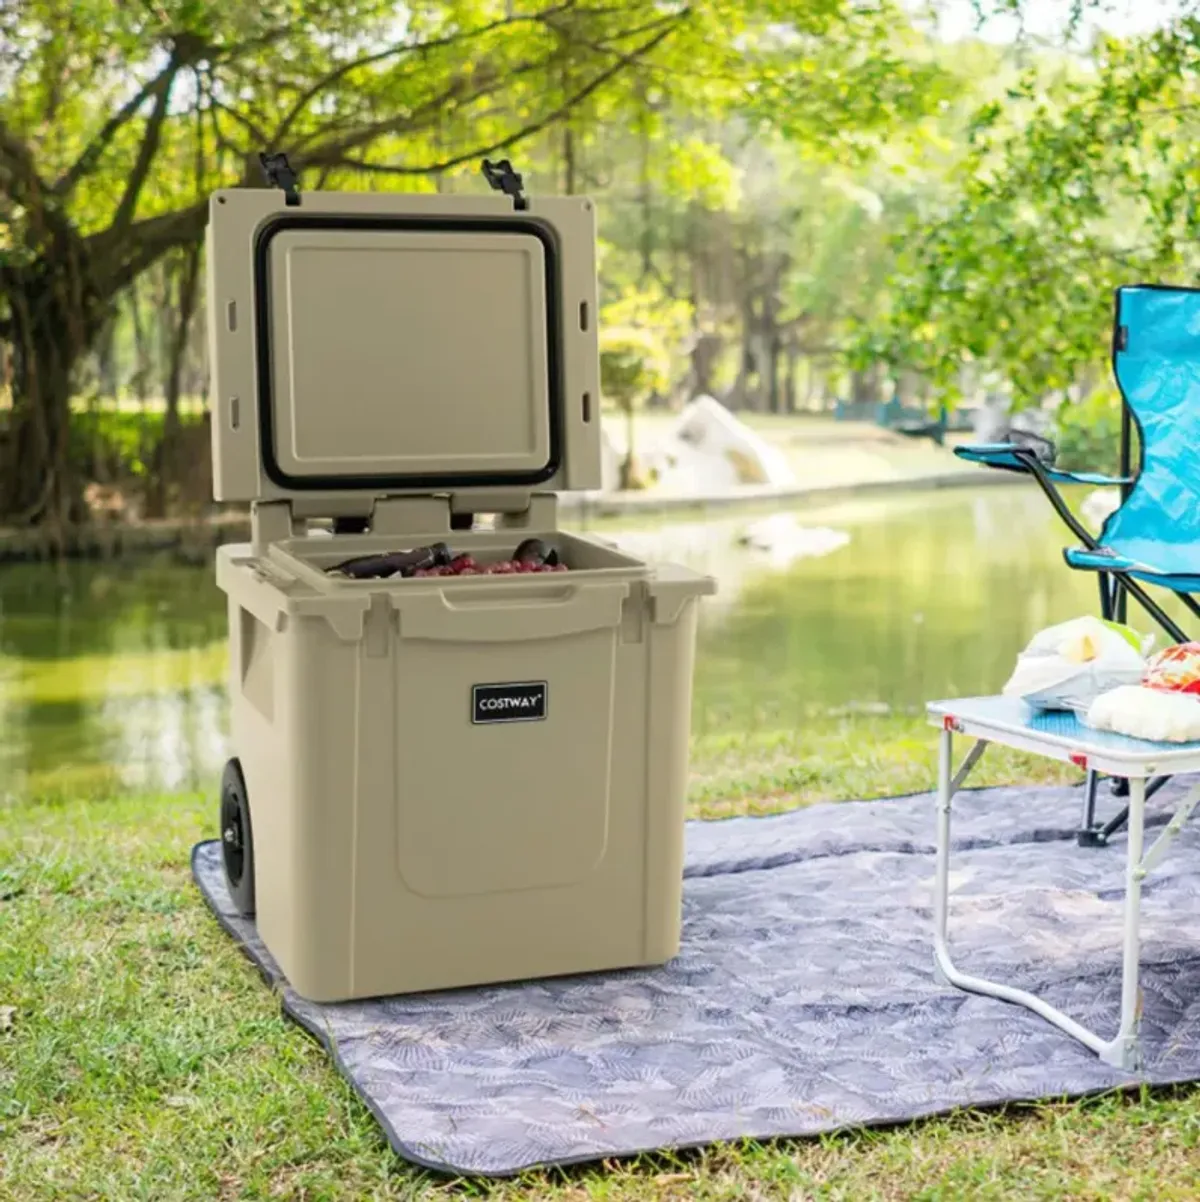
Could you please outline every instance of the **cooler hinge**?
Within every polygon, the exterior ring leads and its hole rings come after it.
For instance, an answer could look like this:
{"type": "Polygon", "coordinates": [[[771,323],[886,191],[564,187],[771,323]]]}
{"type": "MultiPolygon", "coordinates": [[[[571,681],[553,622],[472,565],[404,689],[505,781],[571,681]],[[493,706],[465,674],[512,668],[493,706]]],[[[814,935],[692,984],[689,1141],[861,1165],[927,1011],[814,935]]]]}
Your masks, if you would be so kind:
{"type": "Polygon", "coordinates": [[[553,531],[557,523],[557,494],[531,494],[525,490],[477,490],[447,497],[443,495],[370,496],[263,502],[251,504],[251,540],[256,554],[262,554],[269,545],[306,534],[310,519],[333,519],[336,534],[370,533],[384,535],[430,534],[468,528],[477,515],[493,515],[499,528],[553,531]]]}
{"type": "Polygon", "coordinates": [[[251,539],[253,551],[257,555],[263,555],[271,544],[286,540],[295,536],[295,525],[290,503],[286,501],[254,502],[251,506],[251,539]]]}
{"type": "Polygon", "coordinates": [[[510,160],[506,159],[495,162],[485,159],[482,163],[482,171],[488,183],[493,190],[500,191],[512,197],[514,208],[519,211],[528,210],[528,201],[523,192],[523,180],[521,175],[514,170],[510,160]]]}
{"type": "Polygon", "coordinates": [[[251,506],[251,539],[257,553],[270,544],[306,535],[309,521],[316,519],[332,519],[338,533],[362,533],[370,522],[371,502],[370,497],[350,497],[338,500],[297,498],[290,500],[253,502],[251,506]]]}
{"type": "Polygon", "coordinates": [[[285,195],[285,205],[290,206],[299,206],[301,202],[298,190],[298,178],[284,153],[268,154],[260,151],[259,161],[268,183],[281,189],[285,195]]]}
{"type": "Polygon", "coordinates": [[[533,494],[519,490],[493,490],[451,495],[450,506],[452,515],[494,514],[497,527],[554,530],[557,518],[557,494],[533,494]]]}

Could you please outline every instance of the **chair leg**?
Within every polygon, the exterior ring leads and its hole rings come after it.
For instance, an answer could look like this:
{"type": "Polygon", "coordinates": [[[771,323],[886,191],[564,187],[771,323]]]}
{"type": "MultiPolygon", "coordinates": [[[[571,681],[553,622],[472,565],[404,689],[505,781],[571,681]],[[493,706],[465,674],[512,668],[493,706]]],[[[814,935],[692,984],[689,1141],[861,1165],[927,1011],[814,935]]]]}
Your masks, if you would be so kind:
{"type": "MultiPolygon", "coordinates": [[[[1110,839],[1127,825],[1130,809],[1126,806],[1104,825],[1097,827],[1094,822],[1095,806],[1095,795],[1093,790],[1090,800],[1085,796],[1084,823],[1076,839],[1080,846],[1098,847],[1107,845],[1110,839]]],[[[1145,787],[1144,800],[1148,801],[1165,785],[1171,780],[1171,776],[1161,776],[1149,780],[1145,787]]],[[[1114,780],[1113,795],[1130,796],[1130,788],[1128,780],[1124,780],[1125,789],[1118,791],[1117,786],[1121,781],[1114,780]]],[[[1089,772],[1088,786],[1095,774],[1089,772]]]]}
{"type": "Polygon", "coordinates": [[[1148,783],[1145,794],[1147,801],[1151,798],[1164,786],[1173,778],[1169,776],[1162,776],[1151,779],[1148,783]]]}
{"type": "Polygon", "coordinates": [[[1100,777],[1096,771],[1088,770],[1085,781],[1083,807],[1080,825],[1077,835],[1077,842],[1082,847],[1103,846],[1095,822],[1096,801],[1100,777]]]}
{"type": "Polygon", "coordinates": [[[1095,832],[1096,841],[1095,846],[1105,846],[1113,835],[1125,827],[1128,821],[1130,811],[1127,805],[1105,825],[1095,832]]]}
{"type": "MultiPolygon", "coordinates": [[[[1114,595],[1113,620],[1124,625],[1128,619],[1128,596],[1119,579],[1114,581],[1114,595]]],[[[1129,795],[1127,787],[1122,795],[1129,795]]]]}

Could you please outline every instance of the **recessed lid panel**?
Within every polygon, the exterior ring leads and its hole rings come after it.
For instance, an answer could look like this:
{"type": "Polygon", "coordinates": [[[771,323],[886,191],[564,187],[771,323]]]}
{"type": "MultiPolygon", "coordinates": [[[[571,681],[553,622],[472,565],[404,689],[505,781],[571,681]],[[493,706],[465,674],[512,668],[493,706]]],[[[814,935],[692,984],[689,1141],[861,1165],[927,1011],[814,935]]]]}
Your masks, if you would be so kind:
{"type": "Polygon", "coordinates": [[[374,485],[380,481],[541,479],[555,470],[553,306],[553,244],[531,227],[404,223],[384,219],[371,223],[289,218],[260,233],[257,255],[259,394],[264,466],[276,483],[289,488],[374,485]]]}

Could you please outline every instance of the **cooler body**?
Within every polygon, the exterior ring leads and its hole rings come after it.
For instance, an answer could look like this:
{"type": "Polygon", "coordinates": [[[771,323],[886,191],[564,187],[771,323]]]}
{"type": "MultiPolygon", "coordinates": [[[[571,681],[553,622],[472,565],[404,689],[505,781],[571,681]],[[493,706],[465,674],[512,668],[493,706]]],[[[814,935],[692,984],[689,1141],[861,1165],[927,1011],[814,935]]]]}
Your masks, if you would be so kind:
{"type": "MultiPolygon", "coordinates": [[[[541,577],[348,581],[318,589],[315,575],[341,555],[337,539],[292,540],[263,559],[247,547],[222,548],[217,577],[230,602],[232,742],[245,777],[253,817],[258,931],[290,982],[304,997],[329,1001],[663,963],[678,951],[696,602],[710,582],[683,569],[649,567],[589,539],[550,532],[572,570],[541,577]]],[[[502,533],[471,533],[456,540],[461,549],[485,559],[513,539],[502,533]]]]}
{"type": "Polygon", "coordinates": [[[219,551],[216,576],[229,601],[233,760],[225,767],[219,812],[226,886],[294,988],[314,1001],[348,999],[662,963],[678,949],[695,603],[715,582],[680,568],[642,563],[598,542],[557,531],[556,495],[601,485],[595,210],[587,197],[522,197],[511,175],[495,195],[304,192],[236,188],[212,196],[206,252],[215,501],[250,505],[251,543],[219,551]],[[552,542],[561,560],[544,573],[419,576],[394,566],[372,576],[334,571],[350,557],[405,554],[446,542],[486,567],[515,564],[519,539],[552,542]]]}

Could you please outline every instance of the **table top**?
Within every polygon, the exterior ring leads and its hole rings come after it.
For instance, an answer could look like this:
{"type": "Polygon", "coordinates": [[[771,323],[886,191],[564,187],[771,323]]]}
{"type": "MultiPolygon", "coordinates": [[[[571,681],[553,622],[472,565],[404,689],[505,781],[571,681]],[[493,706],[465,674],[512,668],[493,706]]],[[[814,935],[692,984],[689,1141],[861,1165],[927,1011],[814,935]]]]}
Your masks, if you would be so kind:
{"type": "Polygon", "coordinates": [[[1090,729],[1070,711],[1035,711],[1019,699],[1000,695],[929,702],[927,712],[939,726],[952,719],[952,730],[999,744],[1014,747],[1112,774],[1141,777],[1162,774],[1200,772],[1200,743],[1161,743],[1090,729]]]}

